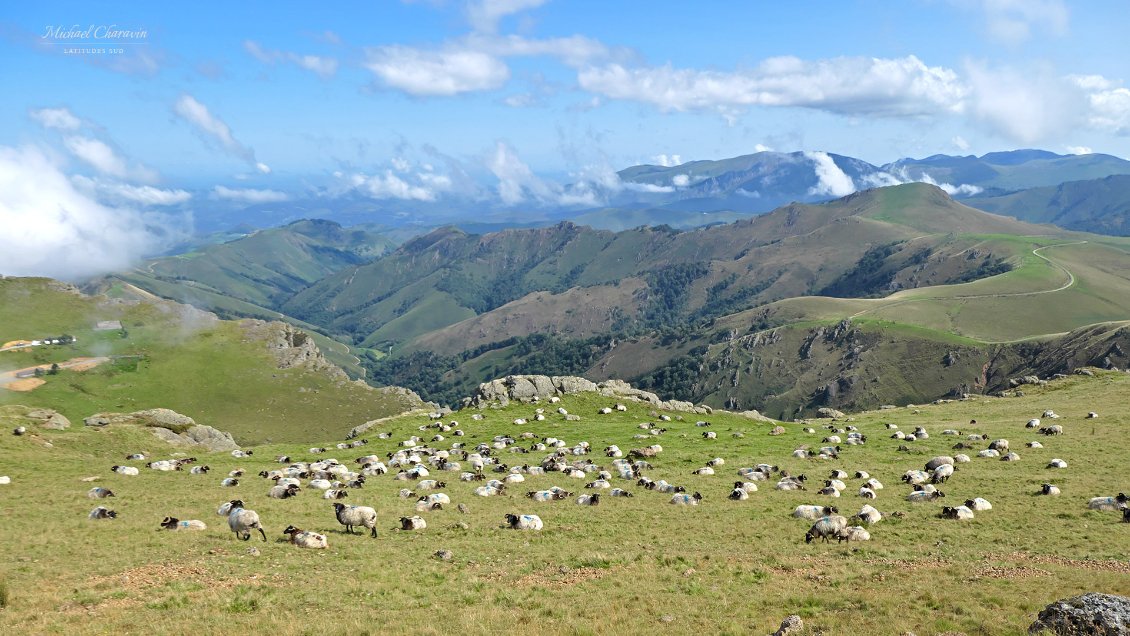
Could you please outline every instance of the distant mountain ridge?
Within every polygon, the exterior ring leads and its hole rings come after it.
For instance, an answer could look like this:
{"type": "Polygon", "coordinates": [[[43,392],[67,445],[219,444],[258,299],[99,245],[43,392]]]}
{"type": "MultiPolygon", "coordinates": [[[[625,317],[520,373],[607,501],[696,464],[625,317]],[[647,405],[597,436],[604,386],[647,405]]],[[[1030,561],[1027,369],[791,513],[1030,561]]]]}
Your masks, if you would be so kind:
{"type": "Polygon", "coordinates": [[[986,211],[1010,216],[1030,222],[1049,223],[1068,229],[1104,234],[1125,236],[1130,235],[1130,175],[1113,175],[1102,178],[1082,181],[1071,181],[1053,186],[1034,188],[992,197],[977,197],[966,200],[966,204],[986,211]]]}

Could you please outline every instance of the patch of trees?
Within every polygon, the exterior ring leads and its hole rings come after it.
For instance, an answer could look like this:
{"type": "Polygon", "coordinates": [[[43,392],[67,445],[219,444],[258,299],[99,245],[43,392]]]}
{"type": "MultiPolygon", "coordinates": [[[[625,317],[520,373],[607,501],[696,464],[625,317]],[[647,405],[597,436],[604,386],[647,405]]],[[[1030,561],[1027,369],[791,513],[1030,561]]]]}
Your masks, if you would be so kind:
{"type": "Polygon", "coordinates": [[[710,272],[709,264],[704,262],[695,262],[668,265],[644,273],[644,277],[649,287],[649,301],[642,314],[644,324],[655,327],[675,324],[679,322],[686,304],[690,285],[710,272]]]}
{"type": "Polygon", "coordinates": [[[823,288],[815,293],[819,295],[845,298],[866,297],[878,295],[890,284],[896,272],[895,268],[884,268],[887,259],[899,250],[900,244],[896,242],[869,248],[854,267],[823,288]]]}
{"type": "Polygon", "coordinates": [[[955,284],[968,282],[1001,274],[1012,270],[1014,267],[1002,259],[994,259],[990,257],[986,257],[984,261],[975,269],[968,269],[955,276],[949,278],[941,284],[955,284]]]}
{"type": "Polygon", "coordinates": [[[690,349],[687,353],[672,360],[658,369],[634,379],[633,384],[644,390],[652,391],[664,399],[688,400],[693,401],[697,399],[697,391],[696,386],[700,378],[700,368],[702,364],[702,358],[708,350],[704,345],[690,349]]]}

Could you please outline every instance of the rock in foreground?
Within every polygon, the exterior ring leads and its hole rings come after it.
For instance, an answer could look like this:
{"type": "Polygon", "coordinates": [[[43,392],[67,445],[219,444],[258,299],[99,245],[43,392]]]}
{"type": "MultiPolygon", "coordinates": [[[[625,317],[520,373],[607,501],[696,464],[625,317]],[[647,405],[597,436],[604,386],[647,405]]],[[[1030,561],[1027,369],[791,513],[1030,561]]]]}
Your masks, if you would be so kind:
{"type": "Polygon", "coordinates": [[[1115,595],[1096,593],[1089,593],[1053,602],[1040,612],[1038,618],[1029,628],[1029,634],[1054,634],[1058,636],[1081,636],[1085,635],[1106,636],[1117,636],[1130,634],[1130,598],[1115,595]]]}

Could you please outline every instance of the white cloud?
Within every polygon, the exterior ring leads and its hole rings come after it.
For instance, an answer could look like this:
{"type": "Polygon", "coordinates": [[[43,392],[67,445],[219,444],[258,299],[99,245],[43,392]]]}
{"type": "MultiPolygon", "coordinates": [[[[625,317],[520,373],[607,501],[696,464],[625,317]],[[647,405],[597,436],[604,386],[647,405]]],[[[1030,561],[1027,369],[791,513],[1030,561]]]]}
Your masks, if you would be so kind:
{"type": "Polygon", "coordinates": [[[1032,36],[1035,27],[1050,35],[1061,36],[1067,34],[1069,19],[1069,10],[1062,0],[980,0],[978,3],[985,16],[987,30],[991,36],[1008,44],[1018,44],[1027,40],[1032,36]]]}
{"type": "Polygon", "coordinates": [[[828,154],[823,152],[805,152],[804,156],[813,162],[815,174],[818,180],[817,185],[811,188],[808,193],[812,195],[828,195],[836,197],[842,197],[854,192],[856,187],[851,177],[842,171],[828,154]]]}
{"type": "Polygon", "coordinates": [[[338,60],[334,58],[314,55],[305,55],[288,52],[264,49],[256,41],[246,40],[243,44],[245,49],[252,57],[265,64],[272,65],[282,62],[292,63],[306,70],[313,72],[323,78],[332,77],[337,71],[339,64],[338,60]]]}
{"type": "Polygon", "coordinates": [[[679,154],[673,154],[669,155],[665,154],[660,154],[653,157],[652,158],[656,165],[664,167],[672,167],[683,164],[683,160],[679,154]]]}
{"type": "Polygon", "coordinates": [[[470,50],[455,50],[429,51],[403,46],[393,45],[367,49],[367,59],[364,65],[387,85],[415,96],[450,96],[473,91],[492,90],[501,87],[510,77],[509,68],[499,59],[483,52],[470,50]]]}
{"type": "MultiPolygon", "coordinates": [[[[428,201],[434,201],[437,197],[436,190],[423,185],[409,183],[389,170],[385,170],[383,174],[373,175],[355,174],[350,176],[350,185],[376,199],[394,199],[428,201]]],[[[433,188],[444,189],[450,186],[450,179],[436,175],[429,175],[430,184],[433,188]]]]}
{"type": "Polygon", "coordinates": [[[755,153],[768,152],[772,152],[773,148],[769,146],[760,143],[756,143],[754,147],[755,153]]]}
{"type": "Polygon", "coordinates": [[[960,112],[966,89],[954,71],[941,67],[928,67],[915,56],[893,59],[848,57],[811,61],[790,57],[768,58],[755,68],[730,72],[677,69],[670,66],[629,68],[616,64],[586,68],[578,73],[578,82],[583,89],[615,99],[633,100],[652,104],[664,111],[710,109],[722,112],[748,106],[787,106],[812,108],[840,114],[898,116],[914,116],[960,112]]]}
{"type": "Polygon", "coordinates": [[[672,185],[676,187],[687,187],[690,183],[690,179],[689,175],[685,174],[676,174],[672,179],[672,185]]]}
{"type": "Polygon", "coordinates": [[[263,173],[270,173],[268,165],[256,161],[254,151],[235,139],[229,126],[217,116],[213,115],[207,107],[189,94],[183,94],[174,105],[173,112],[194,127],[206,141],[217,143],[225,151],[247,162],[263,173]]]}
{"type": "Polygon", "coordinates": [[[541,6],[547,0],[474,0],[467,6],[467,14],[469,22],[474,29],[484,32],[495,32],[501,19],[507,16],[541,6]]]}
{"type": "Polygon", "coordinates": [[[453,43],[459,48],[476,51],[499,57],[518,57],[547,56],[556,58],[568,66],[576,68],[598,59],[608,58],[612,53],[609,48],[597,40],[579,35],[564,37],[541,39],[530,39],[515,35],[491,35],[473,34],[453,43]]]}
{"type": "Polygon", "coordinates": [[[624,182],[622,185],[623,189],[639,192],[648,193],[670,193],[675,191],[675,187],[671,186],[665,186],[656,184],[629,182],[624,182]]]}
{"type": "Polygon", "coordinates": [[[60,108],[50,108],[34,109],[29,111],[29,115],[42,126],[46,128],[68,131],[74,131],[79,129],[82,125],[80,120],[71,113],[69,109],[64,107],[60,108]]]}
{"type": "Polygon", "coordinates": [[[113,201],[123,201],[137,203],[146,206],[164,206],[175,205],[189,201],[193,197],[189,192],[179,189],[168,190],[150,186],[138,186],[77,175],[70,178],[72,183],[78,188],[90,194],[113,201]]]}
{"type": "Polygon", "coordinates": [[[961,136],[957,135],[952,138],[951,142],[955,148],[963,152],[969,150],[970,146],[969,142],[961,136]]]}
{"type": "Polygon", "coordinates": [[[1080,155],[1093,154],[1093,149],[1089,147],[1085,146],[1066,146],[1065,148],[1068,153],[1074,155],[1080,155]]]}
{"type": "Polygon", "coordinates": [[[492,156],[488,160],[487,166],[498,179],[498,195],[505,205],[514,205],[530,199],[542,202],[556,200],[558,194],[550,183],[536,176],[526,163],[522,161],[515,150],[505,142],[499,141],[492,156]]]}
{"type": "Polygon", "coordinates": [[[878,173],[882,176],[872,180],[872,186],[887,185],[895,185],[914,182],[930,184],[940,188],[948,194],[952,196],[960,195],[969,196],[975,195],[983,191],[981,187],[970,184],[963,184],[955,185],[944,182],[939,182],[923,171],[916,176],[911,176],[907,168],[903,166],[895,169],[893,174],[878,173]],[[880,184],[874,181],[883,181],[880,184]]]}
{"type": "Polygon", "coordinates": [[[1069,81],[1056,75],[1048,67],[1038,67],[1022,70],[1010,68],[991,68],[971,62],[966,67],[971,88],[970,115],[996,133],[1023,144],[1033,144],[1059,136],[1083,123],[1088,107],[1086,95],[1069,81]]]}
{"type": "Polygon", "coordinates": [[[117,177],[126,177],[129,171],[125,162],[108,144],[96,139],[77,136],[69,136],[63,139],[66,149],[76,157],[93,167],[101,173],[117,177]]]}
{"type": "Polygon", "coordinates": [[[107,272],[126,269],[142,256],[154,252],[173,238],[157,229],[154,220],[131,208],[104,206],[76,189],[59,167],[37,148],[0,147],[0,224],[5,228],[0,234],[0,274],[20,276],[46,276],[70,280],[79,280],[107,272]]]}
{"type": "Polygon", "coordinates": [[[230,188],[220,185],[216,185],[213,190],[214,196],[220,199],[243,202],[252,204],[263,203],[275,203],[285,201],[290,198],[288,194],[280,191],[265,189],[237,188],[230,188]]]}

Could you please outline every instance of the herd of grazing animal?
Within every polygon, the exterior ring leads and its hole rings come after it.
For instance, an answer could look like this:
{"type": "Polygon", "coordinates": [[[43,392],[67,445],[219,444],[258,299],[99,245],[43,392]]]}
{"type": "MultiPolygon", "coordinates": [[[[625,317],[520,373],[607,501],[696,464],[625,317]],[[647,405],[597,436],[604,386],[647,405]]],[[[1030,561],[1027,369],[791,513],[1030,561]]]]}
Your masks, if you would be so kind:
{"type": "MultiPolygon", "coordinates": [[[[562,439],[525,432],[517,436],[498,435],[471,448],[461,441],[451,442],[448,449],[435,448],[416,434],[398,443],[398,449],[382,457],[372,454],[358,458],[354,469],[331,458],[305,462],[281,456],[274,459],[284,467],[263,470],[257,474],[268,482],[267,497],[283,500],[302,496],[303,489],[320,491],[323,499],[341,499],[380,476],[394,483],[409,483],[416,488],[400,488],[399,497],[413,500],[416,514],[399,518],[398,531],[424,531],[429,527],[422,514],[451,505],[445,482],[430,475],[450,473],[460,481],[482,482],[472,493],[485,497],[509,495],[508,487],[527,478],[553,475],[581,479],[594,478],[583,486],[593,492],[579,495],[558,486],[524,493],[535,504],[571,500],[582,506],[599,506],[608,498],[633,497],[629,489],[613,486],[616,479],[669,496],[670,505],[697,507],[705,498],[698,492],[688,493],[686,487],[645,476],[664,449],[656,443],[625,451],[611,444],[602,453],[612,460],[607,468],[587,457],[592,449],[588,442],[568,443],[562,439]],[[539,462],[510,465],[502,461],[502,452],[516,454],[545,453],[539,462]],[[532,442],[526,448],[518,440],[532,442]]],[[[884,514],[867,502],[851,518],[840,515],[838,506],[821,504],[796,505],[791,516],[813,523],[804,535],[805,543],[870,541],[870,527],[884,518],[884,514]]],[[[909,468],[900,478],[910,489],[904,499],[913,504],[925,504],[946,497],[939,487],[961,479],[959,465],[972,461],[966,454],[932,456],[921,468],[909,468]]],[[[808,490],[808,477],[765,463],[739,469],[728,500],[744,501],[760,491],[756,482],[776,479],[775,490],[808,490]]],[[[885,486],[866,470],[833,470],[812,489],[821,496],[837,498],[855,493],[862,499],[876,500],[885,486]]],[[[846,446],[864,445],[868,439],[855,428],[832,423],[821,443],[835,446],[799,447],[791,456],[813,462],[841,458],[846,446]]],[[[217,511],[237,538],[246,541],[257,533],[266,542],[268,532],[258,513],[237,497],[222,504],[217,511]]],[[[367,529],[371,538],[378,537],[376,508],[336,502],[329,505],[344,535],[367,529]]],[[[965,521],[994,508],[988,500],[977,496],[957,506],[942,506],[938,518],[965,521]]],[[[283,532],[284,540],[301,548],[328,549],[327,535],[289,524],[283,532]]],[[[1091,498],[1087,504],[1090,510],[1120,512],[1124,521],[1130,522],[1130,498],[1122,494],[1091,498]]],[[[195,466],[183,471],[195,458],[148,461],[145,467],[160,472],[182,471],[195,475],[207,475],[209,466],[195,466]]],[[[506,513],[500,528],[540,531],[546,526],[537,514],[506,513]]],[[[993,439],[976,457],[1020,461],[1007,439],[993,439]]],[[[436,430],[431,442],[467,435],[457,422],[434,421],[419,427],[421,431],[436,430]]],[[[208,529],[204,521],[165,516],[158,528],[172,531],[208,529]]],[[[712,477],[727,461],[715,456],[690,473],[697,477],[712,477]]],[[[891,438],[903,443],[929,439],[929,433],[921,427],[905,435],[893,425],[891,438]]],[[[1062,424],[1040,428],[1040,419],[1034,417],[1025,425],[1051,437],[1065,434],[1062,424]]],[[[634,437],[651,441],[668,430],[649,422],[638,427],[649,432],[634,437]]],[[[88,514],[89,519],[110,520],[119,517],[116,511],[100,505],[88,514]]],[[[92,487],[86,495],[93,500],[118,497],[109,487],[92,487]]],[[[953,448],[974,450],[986,435],[968,435],[953,448]]],[[[245,470],[236,468],[220,481],[220,487],[236,487],[245,470]]],[[[136,467],[116,464],[110,469],[117,475],[134,478],[142,472],[136,467]]],[[[1055,484],[1044,483],[1036,495],[1059,496],[1063,492],[1055,484]]],[[[514,423],[545,420],[546,412],[538,408],[530,418],[517,418],[514,423]]],[[[1067,470],[1067,462],[1055,457],[1045,468],[1067,470]]],[[[369,443],[365,439],[336,445],[338,449],[356,448],[369,443]]],[[[699,442],[716,450],[714,430],[699,442]]],[[[601,414],[627,410],[623,404],[599,409],[601,414]]],[[[252,450],[232,451],[233,458],[251,458],[252,450]]],[[[148,459],[143,453],[126,456],[131,462],[148,459]]],[[[957,429],[945,429],[942,436],[962,436],[957,429]]],[[[310,448],[311,454],[326,454],[327,448],[310,448]]],[[[1039,442],[1028,442],[1027,448],[1044,448],[1039,442]]],[[[465,514],[470,509],[460,502],[458,511],[465,514]]],[[[380,433],[380,439],[392,439],[392,433],[380,433]]],[[[1051,410],[1042,417],[1059,419],[1051,410]]],[[[701,421],[695,426],[708,428],[710,423],[701,421]]]]}

